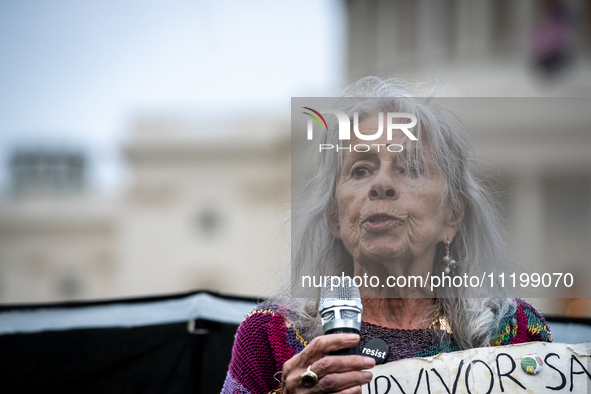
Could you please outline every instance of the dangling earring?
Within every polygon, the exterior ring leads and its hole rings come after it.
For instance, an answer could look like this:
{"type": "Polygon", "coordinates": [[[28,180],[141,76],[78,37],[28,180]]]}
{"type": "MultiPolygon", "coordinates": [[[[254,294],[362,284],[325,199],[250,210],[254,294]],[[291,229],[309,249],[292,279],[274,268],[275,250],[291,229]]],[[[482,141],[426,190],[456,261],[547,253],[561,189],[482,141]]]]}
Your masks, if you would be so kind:
{"type": "Polygon", "coordinates": [[[451,260],[449,247],[450,245],[450,241],[447,241],[446,250],[446,254],[441,262],[441,264],[445,267],[443,272],[447,275],[451,275],[454,271],[456,267],[456,261],[452,259],[451,260]]]}

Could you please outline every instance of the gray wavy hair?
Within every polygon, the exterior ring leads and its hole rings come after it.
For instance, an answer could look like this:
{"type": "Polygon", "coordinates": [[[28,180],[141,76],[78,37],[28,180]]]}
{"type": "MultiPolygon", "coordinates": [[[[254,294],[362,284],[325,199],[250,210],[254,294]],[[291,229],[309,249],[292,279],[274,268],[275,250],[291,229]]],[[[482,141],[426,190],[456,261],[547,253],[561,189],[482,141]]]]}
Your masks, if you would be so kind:
{"type": "MultiPolygon", "coordinates": [[[[463,213],[463,222],[450,246],[451,256],[459,263],[456,274],[471,276],[482,272],[493,273],[494,277],[514,264],[513,257],[509,254],[499,207],[485,188],[482,179],[477,176],[479,164],[474,158],[471,141],[459,123],[443,110],[431,104],[432,98],[448,88],[438,83],[423,83],[394,79],[384,80],[374,77],[366,77],[348,87],[342,95],[344,99],[335,106],[351,116],[358,111],[360,123],[364,117],[381,112],[402,112],[414,114],[419,122],[413,130],[418,139],[413,145],[406,143],[406,160],[417,162],[423,160],[426,153],[446,180],[448,190],[442,202],[459,214],[463,213]],[[428,149],[419,149],[425,143],[428,149]]],[[[291,264],[301,273],[327,275],[353,272],[353,259],[341,241],[334,238],[328,227],[327,216],[337,215],[335,191],[341,168],[342,154],[316,155],[309,156],[314,162],[312,176],[302,189],[294,192],[292,200],[291,235],[291,264]]],[[[453,336],[461,349],[487,346],[498,332],[500,321],[506,315],[514,312],[515,300],[493,296],[482,289],[468,287],[436,288],[436,312],[444,317],[453,330],[453,336]]],[[[288,310],[287,320],[301,329],[302,334],[309,340],[322,333],[318,312],[319,295],[308,299],[279,296],[277,300],[288,310]]],[[[337,121],[332,121],[327,133],[316,133],[315,142],[338,145],[337,121]]],[[[440,243],[433,267],[433,276],[441,273],[440,260],[444,252],[444,245],[440,243]]]]}

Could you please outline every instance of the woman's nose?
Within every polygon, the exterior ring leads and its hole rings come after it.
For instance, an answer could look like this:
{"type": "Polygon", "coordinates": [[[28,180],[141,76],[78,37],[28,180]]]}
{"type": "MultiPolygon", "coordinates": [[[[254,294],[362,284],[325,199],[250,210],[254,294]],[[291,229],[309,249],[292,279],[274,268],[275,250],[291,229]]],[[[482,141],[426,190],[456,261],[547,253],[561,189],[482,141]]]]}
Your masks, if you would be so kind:
{"type": "Polygon", "coordinates": [[[397,189],[394,185],[393,179],[388,175],[383,173],[379,173],[374,179],[374,180],[369,191],[369,199],[397,199],[398,197],[397,189]]]}

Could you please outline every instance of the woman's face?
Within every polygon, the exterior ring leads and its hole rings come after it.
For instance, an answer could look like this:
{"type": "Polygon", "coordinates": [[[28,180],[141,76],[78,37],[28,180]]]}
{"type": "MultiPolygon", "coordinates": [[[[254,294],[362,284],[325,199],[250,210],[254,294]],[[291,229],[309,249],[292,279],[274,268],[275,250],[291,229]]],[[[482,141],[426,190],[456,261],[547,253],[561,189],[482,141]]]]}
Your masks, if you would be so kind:
{"type": "MultiPolygon", "coordinates": [[[[422,260],[424,268],[430,269],[435,255],[437,242],[453,239],[461,220],[453,219],[452,210],[442,205],[447,188],[446,181],[429,159],[424,159],[423,164],[407,165],[403,160],[405,152],[395,153],[389,152],[384,145],[378,147],[370,144],[383,144],[402,143],[406,137],[399,130],[399,135],[394,134],[393,141],[387,141],[385,133],[379,140],[365,141],[352,137],[351,144],[369,144],[372,150],[362,153],[344,151],[343,164],[336,189],[336,196],[338,207],[338,221],[333,223],[329,222],[333,236],[342,240],[357,264],[387,263],[393,261],[402,262],[406,267],[422,260]]],[[[360,122],[359,131],[364,134],[374,134],[378,127],[377,115],[360,122]]]]}

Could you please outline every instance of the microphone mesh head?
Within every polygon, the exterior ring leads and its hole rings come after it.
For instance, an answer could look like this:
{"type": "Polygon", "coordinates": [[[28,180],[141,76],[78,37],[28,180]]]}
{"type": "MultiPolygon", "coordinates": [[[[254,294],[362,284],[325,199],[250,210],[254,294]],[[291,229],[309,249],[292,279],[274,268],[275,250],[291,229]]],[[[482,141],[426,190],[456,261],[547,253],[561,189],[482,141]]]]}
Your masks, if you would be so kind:
{"type": "Polygon", "coordinates": [[[354,311],[346,310],[342,310],[341,313],[341,318],[345,320],[354,320],[358,317],[359,313],[354,311]]]}
{"type": "Polygon", "coordinates": [[[353,330],[353,332],[359,332],[361,325],[361,316],[363,309],[361,301],[359,289],[355,287],[350,277],[343,277],[339,279],[338,287],[333,286],[332,281],[322,288],[319,309],[321,317],[323,329],[325,333],[338,332],[352,332],[347,330],[353,330]]]}
{"type": "Polygon", "coordinates": [[[321,298],[320,303],[323,304],[326,299],[334,299],[349,300],[360,299],[360,293],[358,288],[352,285],[350,278],[346,277],[339,286],[331,289],[331,284],[327,283],[327,285],[322,288],[321,294],[321,298]]]}

